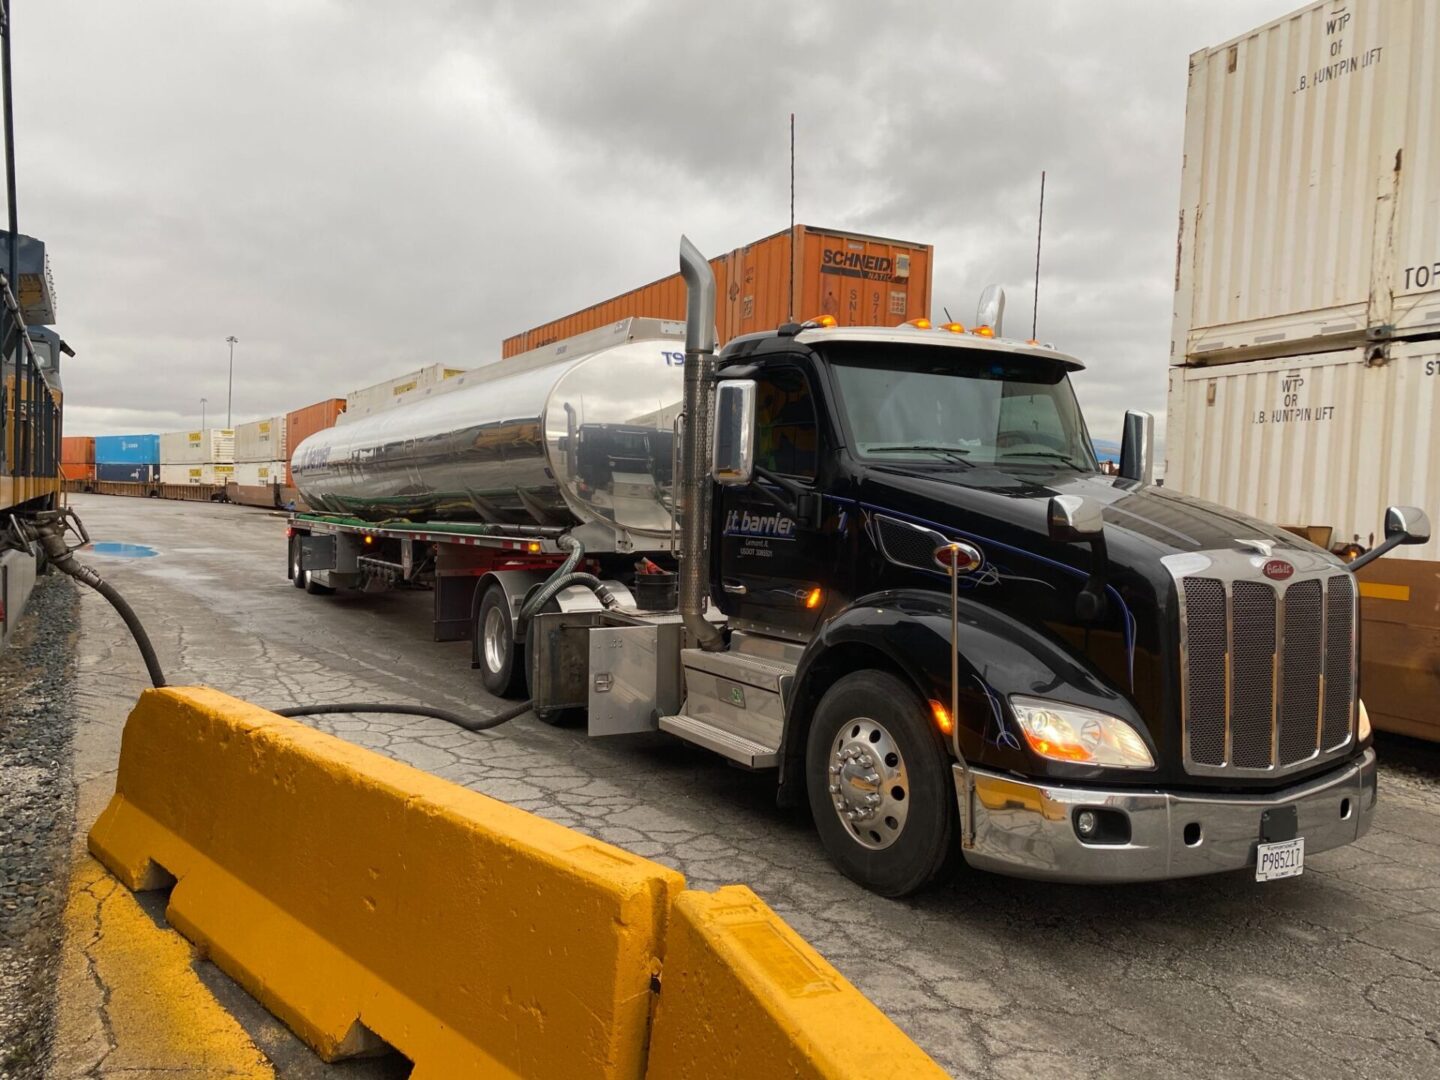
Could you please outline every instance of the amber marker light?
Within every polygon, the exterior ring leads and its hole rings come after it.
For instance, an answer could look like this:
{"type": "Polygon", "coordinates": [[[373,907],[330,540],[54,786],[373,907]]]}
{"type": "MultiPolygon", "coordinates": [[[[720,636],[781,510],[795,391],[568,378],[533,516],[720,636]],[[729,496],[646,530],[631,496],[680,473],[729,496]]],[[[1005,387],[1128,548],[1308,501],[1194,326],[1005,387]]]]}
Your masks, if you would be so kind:
{"type": "Polygon", "coordinates": [[[542,543],[533,541],[527,543],[526,548],[527,552],[533,554],[539,554],[542,550],[542,543]]]}
{"type": "Polygon", "coordinates": [[[987,338],[993,338],[995,335],[994,329],[987,325],[982,325],[975,328],[972,332],[975,335],[987,338]]]}
{"type": "Polygon", "coordinates": [[[819,607],[823,599],[823,592],[821,588],[817,587],[809,591],[805,598],[805,607],[812,610],[819,607]]]}
{"type": "Polygon", "coordinates": [[[927,318],[920,317],[910,321],[905,324],[914,328],[923,330],[930,329],[932,325],[931,321],[927,318]]]}
{"type": "Polygon", "coordinates": [[[941,325],[941,329],[948,331],[952,333],[962,334],[966,332],[966,328],[963,324],[956,322],[948,322],[941,325]]]}
{"type": "Polygon", "coordinates": [[[950,735],[954,729],[954,721],[946,707],[939,701],[932,699],[929,702],[937,729],[943,734],[950,735]]]}
{"type": "Polygon", "coordinates": [[[370,546],[374,544],[374,536],[369,534],[365,534],[363,538],[363,542],[366,546],[370,546]]]}

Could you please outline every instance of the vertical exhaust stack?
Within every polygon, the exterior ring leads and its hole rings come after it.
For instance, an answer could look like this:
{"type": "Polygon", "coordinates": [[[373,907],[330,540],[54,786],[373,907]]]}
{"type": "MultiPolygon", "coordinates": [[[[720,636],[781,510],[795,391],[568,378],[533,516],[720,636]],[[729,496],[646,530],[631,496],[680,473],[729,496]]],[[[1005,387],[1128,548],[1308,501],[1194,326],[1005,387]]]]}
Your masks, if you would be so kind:
{"type": "Polygon", "coordinates": [[[716,372],[715,344],[716,281],[709,263],[687,237],[681,236],[680,269],[687,287],[682,456],[679,501],[683,509],[678,591],[679,610],[688,636],[702,648],[713,651],[723,647],[722,633],[704,617],[704,605],[710,584],[706,559],[711,519],[711,489],[707,465],[712,427],[710,391],[716,372]]]}

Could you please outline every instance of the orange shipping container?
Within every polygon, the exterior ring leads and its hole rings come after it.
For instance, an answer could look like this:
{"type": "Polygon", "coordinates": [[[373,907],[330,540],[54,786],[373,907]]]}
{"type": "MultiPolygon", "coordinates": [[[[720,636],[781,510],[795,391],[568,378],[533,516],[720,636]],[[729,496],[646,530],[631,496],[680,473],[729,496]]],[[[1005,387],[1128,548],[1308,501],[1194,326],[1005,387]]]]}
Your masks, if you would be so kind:
{"type": "Polygon", "coordinates": [[[68,436],[62,438],[61,458],[62,464],[94,464],[95,458],[95,437],[83,436],[68,436]]]}
{"type": "MultiPolygon", "coordinates": [[[[932,246],[800,225],[768,237],[710,260],[717,280],[717,328],[721,344],[742,334],[773,329],[790,319],[804,320],[828,313],[842,325],[894,325],[929,314],[932,282],[932,246]]],[[[685,317],[686,294],[683,281],[678,273],[506,339],[501,352],[505,358],[634,316],[681,320],[685,317]]]]}
{"type": "Polygon", "coordinates": [[[62,462],[60,468],[63,479],[78,481],[94,481],[96,468],[94,462],[62,462]]]}
{"type": "MultiPolygon", "coordinates": [[[[334,426],[338,418],[346,409],[346,401],[342,398],[324,400],[286,414],[286,437],[289,455],[293,457],[294,452],[305,439],[319,431],[334,426]]],[[[285,486],[292,486],[289,458],[286,458],[285,486]]]]}

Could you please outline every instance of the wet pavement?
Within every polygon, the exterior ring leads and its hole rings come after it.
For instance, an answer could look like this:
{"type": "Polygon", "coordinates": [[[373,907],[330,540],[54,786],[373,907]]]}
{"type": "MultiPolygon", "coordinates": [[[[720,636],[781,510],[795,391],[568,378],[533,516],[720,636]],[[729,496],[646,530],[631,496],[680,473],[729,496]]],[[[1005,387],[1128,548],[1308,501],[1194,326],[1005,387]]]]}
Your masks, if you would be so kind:
{"type": "MultiPolygon", "coordinates": [[[[697,888],[746,882],[949,1071],[974,1077],[1414,1077],[1440,1075],[1440,757],[1402,740],[1381,741],[1381,799],[1374,828],[1359,844],[1308,859],[1303,877],[1259,885],[1246,874],[1139,887],[1060,887],[969,872],[916,898],[895,902],[866,893],[829,867],[806,815],[774,808],[772,782],[658,734],[595,740],[524,717],[489,733],[469,733],[426,718],[316,717],[316,727],[675,867],[697,888]]],[[[95,538],[154,548],[154,557],[92,559],[141,614],[172,683],[199,682],[271,707],[333,701],[418,701],[481,715],[504,707],[481,689],[465,644],[431,642],[429,593],[307,595],[285,580],[284,517],[230,506],[79,495],[72,499],[95,538]]],[[[120,620],[97,595],[81,596],[75,773],[81,788],[76,823],[86,827],[103,804],[120,718],[145,682],[143,665],[120,620]]],[[[281,1076],[331,1073],[266,1027],[266,1054],[281,1076]]]]}

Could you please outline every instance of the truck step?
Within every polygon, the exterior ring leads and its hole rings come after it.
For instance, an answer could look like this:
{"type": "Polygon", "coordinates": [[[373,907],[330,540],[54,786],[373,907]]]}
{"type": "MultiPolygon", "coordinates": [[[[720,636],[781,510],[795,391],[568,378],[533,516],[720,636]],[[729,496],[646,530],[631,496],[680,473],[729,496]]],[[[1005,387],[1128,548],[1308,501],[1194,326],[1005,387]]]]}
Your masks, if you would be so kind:
{"type": "Polygon", "coordinates": [[[782,694],[784,682],[794,675],[797,666],[783,660],[735,652],[709,652],[699,649],[685,649],[681,651],[682,665],[688,670],[694,670],[777,694],[782,694]]]}
{"type": "Polygon", "coordinates": [[[705,722],[685,715],[660,716],[658,723],[659,728],[685,740],[710,750],[751,769],[771,768],[778,764],[778,747],[771,747],[705,722]]]}

